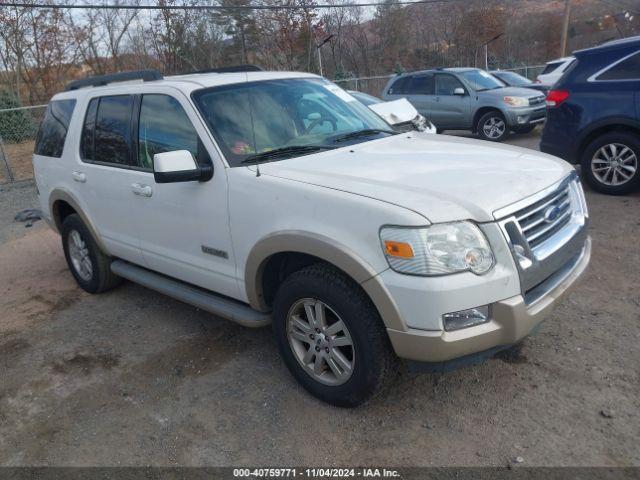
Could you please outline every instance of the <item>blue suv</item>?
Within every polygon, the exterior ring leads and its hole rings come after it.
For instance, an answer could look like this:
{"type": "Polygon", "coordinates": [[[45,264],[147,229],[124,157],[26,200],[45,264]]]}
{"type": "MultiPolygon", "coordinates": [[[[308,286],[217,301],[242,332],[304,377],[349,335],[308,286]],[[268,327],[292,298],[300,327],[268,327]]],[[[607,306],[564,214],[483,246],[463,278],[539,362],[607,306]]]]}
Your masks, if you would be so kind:
{"type": "Polygon", "coordinates": [[[547,120],[542,135],[540,147],[543,152],[558,156],[574,164],[581,163],[583,175],[593,188],[607,194],[620,195],[629,193],[640,185],[640,36],[608,42],[597,47],[574,52],[575,59],[547,96],[547,120]]]}

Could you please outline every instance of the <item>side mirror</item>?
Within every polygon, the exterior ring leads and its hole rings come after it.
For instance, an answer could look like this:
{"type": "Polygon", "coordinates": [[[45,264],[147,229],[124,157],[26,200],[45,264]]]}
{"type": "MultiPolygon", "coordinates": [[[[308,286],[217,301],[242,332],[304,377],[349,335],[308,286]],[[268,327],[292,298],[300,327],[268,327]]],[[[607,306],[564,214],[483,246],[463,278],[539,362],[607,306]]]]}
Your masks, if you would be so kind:
{"type": "Polygon", "coordinates": [[[463,87],[458,87],[454,89],[453,94],[455,95],[464,96],[466,93],[463,87]]]}
{"type": "Polygon", "coordinates": [[[155,154],[153,159],[154,167],[154,178],[156,183],[170,183],[196,181],[205,181],[211,178],[212,174],[212,166],[207,166],[199,167],[190,152],[186,150],[178,150],[155,154]]]}

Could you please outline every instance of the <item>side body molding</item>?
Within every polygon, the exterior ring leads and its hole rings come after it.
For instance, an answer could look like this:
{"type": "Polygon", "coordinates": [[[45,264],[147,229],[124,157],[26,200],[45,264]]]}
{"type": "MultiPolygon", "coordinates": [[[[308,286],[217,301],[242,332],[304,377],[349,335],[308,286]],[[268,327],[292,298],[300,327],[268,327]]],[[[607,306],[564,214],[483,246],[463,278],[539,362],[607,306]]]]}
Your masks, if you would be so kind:
{"type": "Polygon", "coordinates": [[[261,239],[253,248],[248,256],[245,268],[245,286],[248,299],[252,308],[264,312],[270,310],[263,299],[262,280],[264,270],[270,257],[278,253],[291,252],[307,254],[317,257],[337,267],[348,275],[361,286],[375,305],[387,328],[391,328],[406,331],[407,327],[401,319],[397,306],[386,288],[378,277],[378,273],[363,259],[355,252],[331,238],[304,231],[289,230],[271,234],[261,239]]]}
{"type": "Polygon", "coordinates": [[[85,214],[79,203],[73,195],[67,190],[63,188],[57,188],[51,191],[49,198],[49,210],[51,214],[51,226],[57,233],[61,233],[62,224],[58,202],[63,201],[70,205],[75,210],[89,230],[98,245],[103,252],[108,252],[89,217],[85,214]]]}

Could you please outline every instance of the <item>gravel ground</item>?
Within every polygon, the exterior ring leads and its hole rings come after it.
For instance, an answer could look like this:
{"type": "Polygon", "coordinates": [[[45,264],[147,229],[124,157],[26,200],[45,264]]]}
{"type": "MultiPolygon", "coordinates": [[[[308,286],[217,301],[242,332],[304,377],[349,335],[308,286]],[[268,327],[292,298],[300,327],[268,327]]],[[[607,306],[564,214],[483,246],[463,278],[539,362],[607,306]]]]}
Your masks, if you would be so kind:
{"type": "MultiPolygon", "coordinates": [[[[36,205],[33,186],[0,189],[0,389],[0,465],[292,465],[335,466],[372,464],[396,466],[451,465],[504,465],[521,456],[524,465],[640,466],[640,374],[640,294],[638,290],[640,215],[640,194],[619,198],[587,192],[594,242],[591,269],[534,336],[526,340],[520,354],[493,359],[481,365],[443,375],[401,374],[391,392],[358,409],[346,410],[328,406],[307,395],[294,381],[279,358],[269,329],[248,330],[131,283],[105,294],[92,296],[79,291],[66,267],[57,236],[39,221],[29,229],[11,222],[15,211],[36,205]]],[[[538,138],[534,134],[513,138],[512,142],[534,147],[538,138]]]]}

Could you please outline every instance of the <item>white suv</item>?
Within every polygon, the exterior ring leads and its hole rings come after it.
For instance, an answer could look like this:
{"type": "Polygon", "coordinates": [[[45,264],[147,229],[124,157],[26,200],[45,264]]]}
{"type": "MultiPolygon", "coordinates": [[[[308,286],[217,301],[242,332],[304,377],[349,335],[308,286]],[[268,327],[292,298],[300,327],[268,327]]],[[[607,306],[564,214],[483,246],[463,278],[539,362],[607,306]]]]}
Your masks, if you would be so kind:
{"type": "Polygon", "coordinates": [[[314,395],[335,405],[352,406],[362,403],[397,375],[400,358],[416,369],[441,370],[482,359],[523,339],[548,315],[550,309],[587,266],[590,254],[587,210],[582,189],[572,166],[554,157],[529,150],[421,132],[398,133],[348,93],[321,77],[304,73],[261,72],[205,73],[163,78],[158,72],[142,71],[76,81],[51,100],[36,143],[34,165],[42,209],[52,227],[60,233],[69,268],[80,286],[90,293],[104,292],[126,278],[251,328],[271,323],[282,357],[296,379],[314,395]]]}

